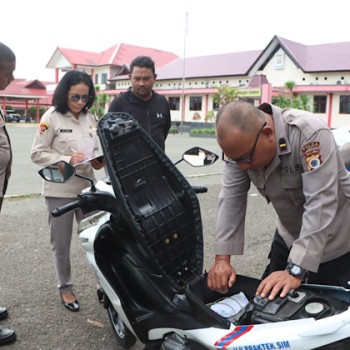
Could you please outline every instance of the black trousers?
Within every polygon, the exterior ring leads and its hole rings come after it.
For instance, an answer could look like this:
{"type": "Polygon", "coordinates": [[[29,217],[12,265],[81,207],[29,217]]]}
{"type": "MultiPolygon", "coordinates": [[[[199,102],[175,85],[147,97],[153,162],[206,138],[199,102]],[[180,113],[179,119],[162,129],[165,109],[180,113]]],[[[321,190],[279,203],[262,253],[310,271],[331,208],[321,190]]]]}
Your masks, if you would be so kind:
{"type": "MultiPolygon", "coordinates": [[[[350,252],[342,256],[328,262],[320,264],[318,272],[314,273],[310,272],[307,283],[333,285],[340,286],[349,289],[350,287],[350,252]]],[[[274,271],[285,270],[290,250],[286,245],[276,229],[269,256],[270,262],[265,271],[262,278],[266,277],[274,271]]]]}

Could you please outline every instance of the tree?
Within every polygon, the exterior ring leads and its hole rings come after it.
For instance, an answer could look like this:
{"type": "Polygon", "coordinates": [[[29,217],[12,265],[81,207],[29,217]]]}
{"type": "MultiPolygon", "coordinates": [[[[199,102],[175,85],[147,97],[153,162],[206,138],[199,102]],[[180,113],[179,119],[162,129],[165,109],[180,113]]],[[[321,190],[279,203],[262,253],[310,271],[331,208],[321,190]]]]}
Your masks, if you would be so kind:
{"type": "Polygon", "coordinates": [[[215,118],[215,114],[213,110],[210,110],[206,115],[204,119],[205,119],[206,122],[210,122],[214,120],[215,118]]]}
{"type": "MultiPolygon", "coordinates": [[[[237,89],[233,87],[231,87],[227,85],[223,85],[215,88],[218,90],[217,93],[213,94],[213,100],[215,105],[220,107],[229,102],[231,102],[238,99],[239,94],[237,89]]],[[[211,109],[204,118],[206,122],[214,121],[215,117],[215,112],[211,109]]]]}
{"type": "Polygon", "coordinates": [[[283,86],[289,90],[289,96],[285,96],[284,94],[279,94],[277,97],[273,98],[272,103],[275,105],[279,106],[281,108],[292,108],[304,110],[309,111],[311,110],[310,103],[310,98],[308,95],[304,94],[294,97],[293,90],[293,89],[296,85],[294,81],[287,81],[283,86]]]}
{"type": "Polygon", "coordinates": [[[296,83],[293,81],[287,81],[286,83],[285,81],[284,87],[288,89],[289,89],[289,96],[292,100],[293,96],[293,88],[295,87],[296,83]]]}
{"type": "MultiPolygon", "coordinates": [[[[37,111],[37,107],[36,106],[32,106],[28,108],[27,112],[28,116],[32,118],[34,120],[35,120],[37,111]]],[[[40,117],[45,113],[47,109],[43,107],[40,107],[39,110],[39,115],[40,117]]]]}
{"type": "Polygon", "coordinates": [[[223,86],[215,87],[218,91],[217,93],[213,94],[213,99],[216,104],[220,106],[220,107],[229,102],[231,102],[238,99],[239,93],[237,89],[226,85],[221,85],[223,86]]]}
{"type": "Polygon", "coordinates": [[[98,94],[99,90],[100,90],[98,85],[95,87],[96,91],[96,95],[94,103],[90,109],[91,113],[93,113],[99,120],[105,113],[105,107],[109,97],[106,93],[98,94]]]}

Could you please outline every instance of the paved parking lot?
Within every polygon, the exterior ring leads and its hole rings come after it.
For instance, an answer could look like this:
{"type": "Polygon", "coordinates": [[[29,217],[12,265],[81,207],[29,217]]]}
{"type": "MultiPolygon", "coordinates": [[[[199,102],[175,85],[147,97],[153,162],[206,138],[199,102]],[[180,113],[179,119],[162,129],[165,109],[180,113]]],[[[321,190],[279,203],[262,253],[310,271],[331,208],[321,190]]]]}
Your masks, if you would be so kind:
{"type": "MultiPolygon", "coordinates": [[[[34,138],[38,128],[36,123],[8,123],[7,127],[11,140],[13,152],[13,160],[12,175],[10,179],[7,195],[39,194],[41,192],[42,180],[37,173],[39,167],[31,162],[30,155],[31,149],[34,138]]],[[[183,152],[188,149],[194,146],[200,146],[216,153],[220,155],[220,149],[216,142],[216,138],[203,138],[189,137],[188,133],[181,134],[169,135],[166,144],[166,152],[171,160],[176,161],[180,159],[183,152]]],[[[222,170],[223,165],[221,161],[217,161],[213,166],[196,168],[192,167],[184,162],[179,164],[179,170],[186,176],[209,174],[220,174],[222,170]]],[[[105,171],[102,170],[97,172],[97,177],[102,177],[105,171]]],[[[215,181],[220,183],[220,179],[218,176],[215,181]]]]}
{"type": "MultiPolygon", "coordinates": [[[[40,193],[41,180],[37,174],[37,167],[30,162],[30,148],[36,129],[35,125],[10,125],[8,129],[12,139],[14,158],[13,174],[10,181],[9,196],[5,199],[0,219],[0,240],[1,244],[0,255],[0,293],[1,305],[6,305],[9,309],[10,315],[9,319],[1,322],[1,326],[14,328],[19,336],[17,342],[5,348],[17,350],[120,350],[115,341],[105,310],[97,301],[95,277],[87,262],[77,236],[73,236],[71,251],[74,284],[76,293],[81,305],[81,310],[77,313],[71,313],[62,306],[55,284],[55,278],[50,250],[46,208],[42,197],[37,195],[25,197],[20,197],[12,195],[40,193]]],[[[274,227],[275,216],[271,207],[266,205],[265,200],[252,188],[249,198],[247,221],[246,251],[244,256],[234,257],[233,261],[239,273],[259,277],[264,268],[274,227]]],[[[207,270],[213,261],[212,246],[216,215],[216,206],[220,185],[222,165],[219,160],[214,166],[203,168],[193,168],[183,162],[179,164],[179,168],[187,176],[190,183],[195,184],[208,185],[208,193],[199,195],[204,231],[204,264],[207,270]]],[[[215,139],[199,139],[183,135],[169,135],[166,147],[170,158],[177,161],[183,151],[195,145],[219,152],[215,139]]],[[[142,345],[138,343],[131,349],[136,350],[142,349],[142,345]]]]}

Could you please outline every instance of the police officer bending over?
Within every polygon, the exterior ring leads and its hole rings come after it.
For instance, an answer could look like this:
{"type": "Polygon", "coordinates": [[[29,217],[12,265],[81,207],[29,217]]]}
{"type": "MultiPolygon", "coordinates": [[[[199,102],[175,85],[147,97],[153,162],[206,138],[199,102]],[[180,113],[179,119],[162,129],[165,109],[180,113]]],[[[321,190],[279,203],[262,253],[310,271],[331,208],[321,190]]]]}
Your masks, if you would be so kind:
{"type": "Polygon", "coordinates": [[[236,273],[230,262],[230,256],[243,254],[244,228],[248,191],[252,182],[267,201],[271,202],[277,214],[277,227],[269,255],[270,263],[257,290],[257,295],[273,300],[276,296],[285,297],[289,290],[298,288],[307,278],[309,283],[337,285],[348,288],[350,281],[350,241],[349,237],[350,215],[350,179],[330,129],[319,117],[305,111],[290,109],[282,109],[265,103],[257,108],[246,102],[238,101],[227,104],[220,109],[216,117],[217,140],[225,155],[222,187],[219,199],[215,245],[215,261],[208,274],[208,287],[224,293],[235,283],[236,273]]]}

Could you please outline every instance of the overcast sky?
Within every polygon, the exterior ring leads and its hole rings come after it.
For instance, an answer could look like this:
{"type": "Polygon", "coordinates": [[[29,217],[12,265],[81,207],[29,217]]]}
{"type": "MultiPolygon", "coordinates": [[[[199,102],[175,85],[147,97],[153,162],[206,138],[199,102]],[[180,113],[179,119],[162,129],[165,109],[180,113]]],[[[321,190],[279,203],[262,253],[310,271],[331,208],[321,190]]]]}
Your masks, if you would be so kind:
{"type": "Polygon", "coordinates": [[[0,40],[14,50],[17,57],[16,78],[54,80],[54,70],[45,68],[57,47],[99,52],[120,43],[149,47],[172,52],[182,57],[188,57],[264,49],[275,35],[307,45],[350,41],[349,15],[350,0],[334,0],[327,2],[316,0],[296,0],[292,1],[274,0],[126,0],[8,0],[1,2],[1,33],[0,40]],[[188,32],[185,36],[186,18],[188,12],[188,32]]]}

